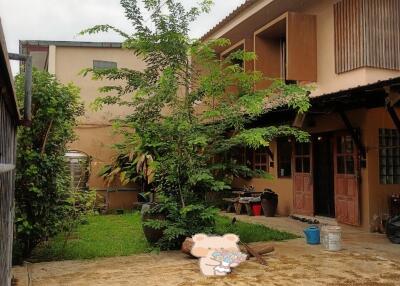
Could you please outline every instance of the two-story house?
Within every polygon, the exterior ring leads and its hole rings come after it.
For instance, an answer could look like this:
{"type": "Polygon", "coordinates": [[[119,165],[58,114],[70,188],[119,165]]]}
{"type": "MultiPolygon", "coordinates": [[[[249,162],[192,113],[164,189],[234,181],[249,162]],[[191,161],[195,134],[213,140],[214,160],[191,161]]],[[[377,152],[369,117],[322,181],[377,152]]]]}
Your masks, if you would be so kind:
{"type": "Polygon", "coordinates": [[[128,68],[138,70],[146,68],[144,62],[127,50],[123,49],[121,43],[111,42],[88,42],[66,41],[46,41],[26,40],[20,42],[20,54],[31,54],[34,67],[40,70],[45,70],[54,75],[60,82],[65,84],[72,83],[80,88],[80,95],[85,107],[85,115],[79,119],[79,124],[76,129],[77,140],[70,145],[70,149],[86,153],[91,157],[91,167],[88,185],[91,189],[96,189],[98,193],[105,197],[109,209],[131,209],[137,198],[137,190],[133,188],[122,187],[117,184],[108,187],[98,175],[103,165],[111,163],[115,154],[112,145],[122,139],[113,132],[112,120],[124,117],[132,111],[127,108],[119,106],[105,106],[100,110],[93,109],[92,103],[100,95],[99,88],[108,85],[115,85],[119,82],[103,80],[93,80],[90,74],[85,77],[81,74],[82,70],[89,68],[128,68]]]}
{"type": "MultiPolygon", "coordinates": [[[[231,40],[231,46],[218,52],[223,56],[238,49],[255,52],[257,56],[256,61],[245,64],[245,69],[262,71],[266,77],[284,79],[287,83],[310,84],[315,87],[310,95],[312,107],[307,114],[300,116],[284,107],[268,112],[259,119],[259,124],[288,124],[302,128],[312,135],[308,144],[298,144],[291,138],[280,138],[272,142],[269,153],[264,150],[253,150],[244,154],[254,167],[266,170],[274,176],[274,180],[256,179],[236,179],[234,186],[253,185],[259,192],[268,187],[279,194],[278,214],[283,215],[296,214],[310,216],[334,217],[338,222],[362,227],[368,229],[374,215],[381,215],[388,212],[388,196],[400,191],[400,0],[248,0],[229,15],[203,36],[202,40],[225,38],[231,40]]],[[[266,88],[271,82],[265,80],[254,88],[266,88]]]]}

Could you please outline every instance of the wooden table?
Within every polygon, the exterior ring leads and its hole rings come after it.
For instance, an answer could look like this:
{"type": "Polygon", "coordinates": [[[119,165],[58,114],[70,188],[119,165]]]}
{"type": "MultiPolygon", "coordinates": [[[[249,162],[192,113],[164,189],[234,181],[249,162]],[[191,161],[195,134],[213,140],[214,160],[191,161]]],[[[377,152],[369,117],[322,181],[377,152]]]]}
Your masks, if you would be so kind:
{"type": "Polygon", "coordinates": [[[230,212],[234,209],[236,214],[240,216],[242,209],[242,207],[245,206],[247,214],[252,215],[251,202],[245,202],[240,200],[245,197],[243,197],[243,195],[247,195],[246,197],[256,197],[260,196],[261,192],[254,192],[236,191],[232,191],[232,193],[237,195],[237,197],[233,198],[223,198],[224,201],[228,202],[227,210],[225,211],[230,212]]]}

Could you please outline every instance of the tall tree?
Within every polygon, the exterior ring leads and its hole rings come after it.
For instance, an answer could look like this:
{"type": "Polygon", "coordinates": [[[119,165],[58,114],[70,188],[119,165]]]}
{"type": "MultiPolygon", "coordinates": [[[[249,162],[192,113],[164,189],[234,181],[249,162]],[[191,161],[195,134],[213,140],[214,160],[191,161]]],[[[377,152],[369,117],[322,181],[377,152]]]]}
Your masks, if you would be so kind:
{"type": "MultiPolygon", "coordinates": [[[[205,192],[229,189],[234,176],[269,176],[265,172],[252,170],[246,163],[227,155],[235,148],[245,146],[255,149],[268,146],[276,136],[292,136],[301,141],[308,140],[308,134],[291,126],[277,126],[251,127],[253,121],[268,109],[286,105],[300,112],[304,112],[309,108],[308,89],[297,85],[287,85],[278,79],[268,89],[256,90],[256,83],[265,79],[261,72],[244,70],[242,63],[255,60],[256,54],[239,50],[222,59],[215,49],[231,45],[227,39],[220,39],[204,42],[189,38],[189,26],[201,13],[210,11],[212,0],[202,1],[198,6],[186,9],[180,0],[144,0],[140,2],[133,0],[120,0],[127,16],[134,28],[132,33],[127,33],[108,25],[101,25],[85,30],[82,34],[115,31],[125,38],[123,46],[145,61],[146,67],[144,71],[123,68],[119,69],[88,69],[83,74],[92,73],[94,79],[123,80],[124,84],[103,87],[100,91],[106,94],[97,98],[94,104],[98,109],[107,104],[125,105],[132,108],[132,113],[125,119],[116,121],[116,126],[126,139],[116,146],[120,154],[114,165],[107,167],[103,175],[110,178],[119,173],[123,183],[145,178],[157,192],[162,194],[175,203],[174,208],[179,211],[169,225],[158,225],[153,227],[166,227],[166,240],[171,241],[181,235],[190,235],[209,226],[212,219],[193,227],[193,212],[201,213],[198,207],[205,192]],[[152,160],[145,170],[136,167],[143,156],[151,155],[152,160]]],[[[206,213],[206,208],[199,208],[206,213]]]]}

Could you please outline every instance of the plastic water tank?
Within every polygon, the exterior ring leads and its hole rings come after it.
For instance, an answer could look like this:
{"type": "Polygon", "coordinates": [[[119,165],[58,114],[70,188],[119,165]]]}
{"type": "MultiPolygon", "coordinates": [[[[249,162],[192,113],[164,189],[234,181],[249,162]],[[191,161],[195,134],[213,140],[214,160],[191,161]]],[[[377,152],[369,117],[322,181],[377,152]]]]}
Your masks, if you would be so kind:
{"type": "Polygon", "coordinates": [[[73,150],[69,150],[65,155],[66,160],[68,169],[71,175],[71,187],[79,189],[86,189],[89,178],[90,172],[90,156],[84,152],[73,150]]]}
{"type": "Polygon", "coordinates": [[[342,230],[340,226],[329,226],[327,225],[322,227],[321,233],[322,243],[327,250],[332,251],[340,251],[342,248],[342,242],[341,244],[342,236],[342,230]]]}

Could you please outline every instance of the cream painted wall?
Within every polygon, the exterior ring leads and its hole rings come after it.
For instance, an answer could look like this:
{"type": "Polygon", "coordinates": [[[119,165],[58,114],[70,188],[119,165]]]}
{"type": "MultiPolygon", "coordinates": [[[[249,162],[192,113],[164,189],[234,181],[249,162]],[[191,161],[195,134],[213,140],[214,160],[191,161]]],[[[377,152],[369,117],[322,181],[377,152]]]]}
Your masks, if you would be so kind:
{"type": "Polygon", "coordinates": [[[387,70],[371,68],[362,68],[341,74],[335,74],[335,67],[334,34],[334,24],[333,5],[339,0],[325,0],[321,1],[309,1],[312,5],[308,6],[296,12],[317,15],[317,81],[315,84],[316,89],[312,92],[311,96],[317,96],[342,90],[345,90],[354,87],[365,85],[379,81],[396,77],[400,77],[400,71],[387,70]]]}
{"type": "MultiPolygon", "coordinates": [[[[317,58],[318,62],[317,82],[313,84],[315,88],[310,96],[314,97],[331,93],[396,77],[400,77],[400,71],[371,68],[362,68],[341,74],[335,74],[334,27],[333,5],[339,0],[325,0],[321,1],[309,1],[300,9],[293,12],[317,15],[317,58]]],[[[348,112],[349,119],[355,127],[360,128],[363,135],[362,139],[367,148],[367,168],[361,170],[361,182],[360,197],[361,219],[362,228],[369,229],[372,216],[387,211],[387,198],[389,194],[400,191],[400,185],[379,185],[379,176],[378,129],[384,127],[394,128],[393,124],[383,107],[369,110],[361,109],[348,112]]],[[[287,215],[291,213],[293,205],[292,180],[275,178],[271,181],[259,179],[253,179],[248,181],[240,180],[235,180],[235,186],[252,185],[256,187],[257,191],[262,191],[266,188],[271,188],[279,194],[280,201],[277,212],[281,215],[287,215]]],[[[338,114],[332,113],[315,117],[316,126],[307,130],[312,133],[332,131],[346,129],[338,114]]],[[[276,157],[276,147],[274,141],[270,146],[276,157]]],[[[276,176],[276,168],[270,168],[272,175],[276,176]]],[[[250,34],[257,27],[248,27],[250,34]]],[[[277,163],[275,157],[275,167],[277,163]]],[[[264,25],[268,23],[259,23],[264,25]]]]}
{"type": "Polygon", "coordinates": [[[128,51],[120,48],[100,48],[70,47],[50,46],[49,70],[51,66],[57,78],[63,83],[73,83],[81,89],[80,95],[85,105],[85,115],[79,119],[79,125],[76,130],[78,139],[69,146],[72,149],[83,151],[92,156],[91,175],[89,182],[90,188],[103,189],[107,187],[101,178],[97,175],[102,166],[111,162],[115,154],[111,146],[122,138],[113,132],[110,121],[116,118],[123,117],[131,112],[128,107],[114,106],[106,106],[103,110],[95,111],[89,106],[100,94],[98,90],[102,86],[115,84],[119,82],[105,81],[93,81],[90,75],[84,77],[79,74],[81,70],[92,67],[94,60],[112,61],[117,63],[119,68],[123,67],[138,70],[143,70],[145,66],[144,62],[128,51]]]}
{"type": "Polygon", "coordinates": [[[109,124],[112,119],[129,114],[130,110],[128,108],[119,106],[107,106],[100,111],[93,111],[90,105],[100,94],[98,89],[105,85],[115,85],[114,81],[93,81],[90,75],[84,77],[79,74],[82,69],[93,67],[93,60],[100,60],[117,62],[118,67],[133,68],[131,69],[142,70],[145,68],[144,62],[136,57],[132,52],[118,48],[97,48],[75,47],[57,47],[56,54],[55,74],[60,81],[64,83],[72,82],[81,88],[81,96],[85,104],[85,115],[80,121],[81,124],[109,124]]]}
{"type": "Polygon", "coordinates": [[[270,147],[274,155],[274,166],[269,168],[269,173],[274,177],[270,180],[255,178],[248,180],[240,179],[236,179],[233,184],[234,187],[253,186],[259,192],[263,192],[265,188],[270,188],[279,195],[279,200],[277,212],[280,215],[288,215],[292,213],[293,203],[293,194],[292,190],[293,182],[292,178],[277,178],[277,151],[276,142],[272,141],[270,147]]]}
{"type": "MultiPolygon", "coordinates": [[[[282,4],[280,13],[277,5],[271,5],[272,11],[281,15],[287,12],[283,5],[289,5],[288,11],[309,14],[317,16],[317,82],[312,84],[315,88],[311,94],[312,97],[318,96],[372,83],[396,77],[400,77],[400,71],[371,68],[361,68],[348,72],[340,74],[335,73],[334,27],[334,17],[333,10],[334,4],[340,0],[323,0],[319,1],[292,0],[292,4],[282,4]]],[[[270,20],[264,22],[260,22],[253,26],[235,28],[243,21],[267,5],[271,4],[269,0],[259,1],[255,4],[247,8],[219,30],[215,32],[208,38],[223,37],[227,34],[234,34],[235,29],[246,32],[245,38],[253,38],[253,34],[258,28],[268,24],[270,20]]],[[[265,19],[271,16],[266,14],[265,19]]],[[[261,56],[258,61],[263,61],[261,56]]],[[[232,42],[233,45],[237,42],[232,42]]]]}
{"type": "MultiPolygon", "coordinates": [[[[388,198],[391,194],[400,192],[400,184],[380,184],[379,173],[379,128],[385,128],[396,129],[388,113],[382,108],[369,109],[366,120],[366,124],[368,127],[365,131],[365,139],[366,143],[369,175],[368,177],[369,193],[369,199],[370,203],[369,214],[370,220],[375,215],[388,214],[388,198]]],[[[397,114],[400,114],[400,108],[397,109],[397,114]]]]}

